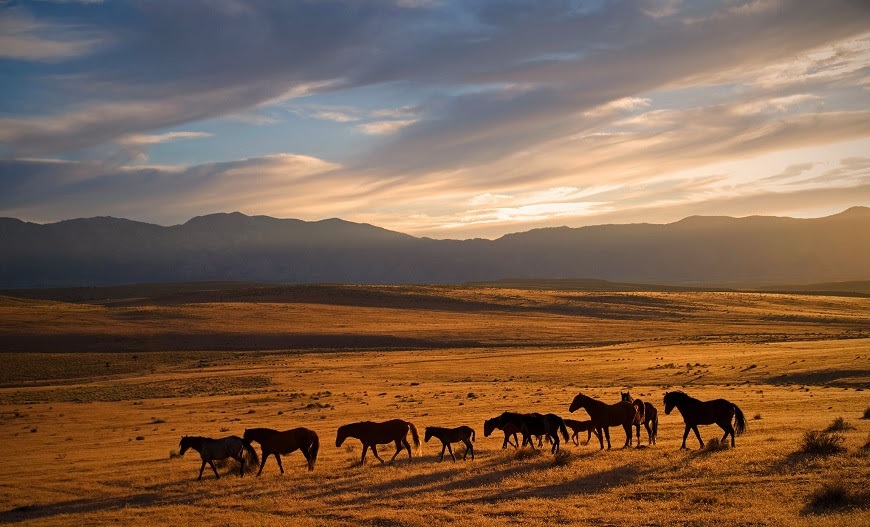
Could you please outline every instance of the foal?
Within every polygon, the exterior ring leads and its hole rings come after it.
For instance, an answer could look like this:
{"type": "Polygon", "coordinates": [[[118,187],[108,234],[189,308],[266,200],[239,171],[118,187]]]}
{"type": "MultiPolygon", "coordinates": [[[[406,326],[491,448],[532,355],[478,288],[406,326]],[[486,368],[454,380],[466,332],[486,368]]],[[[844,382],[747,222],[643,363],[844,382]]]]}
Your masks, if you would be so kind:
{"type": "Polygon", "coordinates": [[[587,432],[587,441],[583,444],[588,444],[593,433],[598,437],[598,433],[592,424],[591,420],[580,421],[572,419],[564,419],[565,425],[573,431],[572,439],[575,445],[579,445],[579,433],[583,432],[587,432]]]}
{"type": "Polygon", "coordinates": [[[451,443],[461,442],[465,444],[466,450],[463,456],[464,461],[470,451],[473,461],[474,459],[474,451],[472,443],[475,439],[475,431],[471,428],[467,426],[461,426],[456,428],[428,427],[425,430],[425,437],[424,441],[428,442],[433,436],[438,438],[442,443],[442,448],[439,462],[443,461],[445,449],[447,449],[455,463],[456,459],[452,450],[451,443]]]}

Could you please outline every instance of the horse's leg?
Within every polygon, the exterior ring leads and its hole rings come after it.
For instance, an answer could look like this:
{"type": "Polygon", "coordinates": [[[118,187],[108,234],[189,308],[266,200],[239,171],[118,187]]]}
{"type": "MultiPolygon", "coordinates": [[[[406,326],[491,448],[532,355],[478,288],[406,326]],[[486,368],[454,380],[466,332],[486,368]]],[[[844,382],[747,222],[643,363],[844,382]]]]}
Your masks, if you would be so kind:
{"type": "Polygon", "coordinates": [[[471,443],[468,438],[462,440],[466,447],[466,450],[463,456],[463,458],[464,462],[467,458],[468,453],[471,452],[472,458],[472,460],[474,460],[474,456],[473,447],[471,443]]]}
{"type": "Polygon", "coordinates": [[[369,445],[365,444],[363,444],[362,457],[361,456],[360,466],[364,465],[366,454],[369,447],[369,445]]]}
{"type": "Polygon", "coordinates": [[[198,481],[202,479],[202,475],[207,462],[204,460],[202,460],[202,463],[201,468],[199,473],[199,477],[197,479],[198,481]]]}
{"type": "Polygon", "coordinates": [[[611,448],[611,444],[609,432],[609,427],[604,427],[604,432],[607,442],[607,449],[610,450],[611,448]]]}
{"type": "Polygon", "coordinates": [[[539,435],[538,438],[538,448],[542,448],[543,444],[543,435],[539,435]]]}
{"type": "Polygon", "coordinates": [[[371,446],[371,450],[374,456],[383,464],[385,464],[384,460],[379,456],[377,449],[377,444],[375,444],[371,446]]]}
{"type": "Polygon", "coordinates": [[[509,436],[506,432],[505,434],[502,449],[506,449],[507,446],[509,441],[509,436]]]}
{"type": "Polygon", "coordinates": [[[700,448],[704,448],[704,443],[699,432],[697,425],[693,425],[693,429],[697,438],[698,439],[700,444],[700,448]]]}
{"type": "Polygon", "coordinates": [[[216,477],[216,479],[219,479],[219,475],[215,465],[213,461],[211,460],[208,461],[208,462],[212,469],[216,477]]]}
{"type": "Polygon", "coordinates": [[[682,443],[681,450],[683,449],[687,449],[686,442],[689,433],[691,429],[690,425],[686,424],[682,443]]]}
{"type": "Polygon", "coordinates": [[[232,456],[233,458],[234,459],[240,463],[240,477],[244,477],[244,468],[245,462],[243,454],[240,454],[232,456]]]}
{"type": "Polygon", "coordinates": [[[603,443],[604,438],[604,434],[602,428],[599,427],[597,430],[597,435],[599,440],[600,446],[600,450],[604,450],[604,441],[603,443]]]}
{"type": "Polygon", "coordinates": [[[396,446],[396,451],[392,457],[390,461],[390,463],[392,463],[398,455],[404,448],[401,439],[396,439],[394,442],[396,446]]]}
{"type": "Polygon", "coordinates": [[[555,454],[556,452],[560,450],[560,443],[558,435],[558,433],[552,436],[554,439],[553,446],[551,449],[551,454],[555,454]]]}
{"type": "Polygon", "coordinates": [[[279,466],[280,474],[284,475],[284,470],[282,464],[281,458],[279,454],[276,452],[274,455],[279,466]]]}
{"type": "Polygon", "coordinates": [[[645,421],[644,424],[645,429],[648,433],[648,444],[651,445],[653,444],[652,434],[652,430],[650,426],[649,425],[649,421],[645,421]]]}
{"type": "Polygon", "coordinates": [[[405,448],[407,449],[409,457],[409,462],[412,458],[411,448],[410,444],[407,439],[406,435],[404,438],[403,436],[402,442],[405,448]]]}
{"type": "Polygon", "coordinates": [[[271,452],[265,452],[264,450],[260,466],[257,474],[258,478],[261,474],[267,459],[270,454],[271,456],[271,452]]]}
{"type": "Polygon", "coordinates": [[[454,453],[453,453],[451,444],[448,441],[447,446],[448,452],[449,452],[454,463],[456,460],[454,453]]]}
{"type": "Polygon", "coordinates": [[[641,443],[640,436],[640,423],[637,423],[635,424],[636,430],[637,446],[639,447],[641,443]]]}
{"type": "Polygon", "coordinates": [[[443,462],[444,454],[447,447],[447,443],[442,443],[442,450],[441,450],[439,462],[443,462]]]}
{"type": "Polygon", "coordinates": [[[519,448],[519,442],[517,433],[515,432],[513,435],[513,446],[518,449],[519,448]]]}

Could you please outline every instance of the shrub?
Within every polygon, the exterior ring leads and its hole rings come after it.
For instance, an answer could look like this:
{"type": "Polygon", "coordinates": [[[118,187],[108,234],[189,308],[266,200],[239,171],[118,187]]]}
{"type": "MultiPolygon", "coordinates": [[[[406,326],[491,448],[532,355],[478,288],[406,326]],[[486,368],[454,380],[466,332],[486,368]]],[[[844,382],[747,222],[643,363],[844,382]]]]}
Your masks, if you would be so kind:
{"type": "Polygon", "coordinates": [[[856,507],[868,507],[870,504],[870,493],[859,486],[857,489],[853,486],[848,485],[839,479],[832,482],[826,482],[819,488],[808,496],[807,501],[808,508],[819,510],[825,510],[856,507]]]}
{"type": "Polygon", "coordinates": [[[552,467],[562,467],[570,465],[573,458],[573,455],[569,452],[565,450],[560,450],[555,453],[552,462],[552,467]]]}
{"type": "Polygon", "coordinates": [[[870,407],[867,407],[864,411],[862,419],[870,419],[870,407]]]}
{"type": "Polygon", "coordinates": [[[172,459],[182,457],[178,450],[174,450],[174,449],[169,451],[169,459],[172,459]]]}
{"type": "Polygon", "coordinates": [[[513,456],[514,460],[518,460],[520,461],[537,457],[541,456],[541,452],[539,449],[527,448],[521,448],[514,452],[513,456]]]}
{"type": "Polygon", "coordinates": [[[807,431],[804,435],[799,453],[807,455],[824,456],[841,453],[847,451],[843,445],[845,438],[841,433],[827,431],[807,431]]]}
{"type": "Polygon", "coordinates": [[[136,436],[135,440],[138,441],[142,441],[146,438],[143,436],[136,436]]]}
{"type": "Polygon", "coordinates": [[[762,418],[761,414],[760,413],[756,413],[753,418],[755,420],[761,420],[762,418]]]}
{"type": "Polygon", "coordinates": [[[856,428],[854,426],[846,422],[843,417],[837,417],[824,431],[831,432],[840,432],[849,430],[853,430],[856,428]]]}
{"type": "Polygon", "coordinates": [[[716,452],[721,451],[728,450],[730,444],[726,441],[722,441],[718,438],[711,438],[706,444],[703,451],[710,452],[716,452]]]}

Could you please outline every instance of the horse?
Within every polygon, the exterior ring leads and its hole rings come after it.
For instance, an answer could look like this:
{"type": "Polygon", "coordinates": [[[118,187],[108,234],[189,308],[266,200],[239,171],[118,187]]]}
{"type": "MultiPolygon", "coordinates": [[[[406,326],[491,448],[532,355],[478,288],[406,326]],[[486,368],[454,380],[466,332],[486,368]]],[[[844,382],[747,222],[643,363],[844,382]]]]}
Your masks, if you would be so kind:
{"type": "Polygon", "coordinates": [[[609,427],[621,425],[624,429],[626,434],[626,441],[623,448],[631,446],[631,429],[636,413],[635,407],[631,403],[623,401],[610,405],[579,393],[572,402],[568,410],[572,413],[580,408],[584,408],[590,416],[599,439],[601,450],[604,450],[604,438],[607,438],[607,449],[611,449],[609,427]]]}
{"type": "Polygon", "coordinates": [[[472,442],[475,441],[475,432],[471,427],[465,426],[461,426],[456,428],[428,427],[425,430],[425,437],[424,441],[428,442],[433,436],[438,438],[442,443],[442,448],[439,462],[443,462],[444,454],[447,448],[454,462],[457,461],[452,450],[451,443],[463,442],[466,446],[466,450],[463,456],[464,461],[470,451],[473,461],[474,459],[474,452],[472,442]]]}
{"type": "Polygon", "coordinates": [[[258,461],[256,452],[250,444],[236,436],[230,436],[218,439],[196,436],[182,436],[180,443],[180,455],[184,455],[189,448],[197,451],[202,459],[202,463],[197,480],[201,480],[205,466],[208,462],[218,480],[219,476],[214,461],[232,458],[240,463],[240,477],[244,477],[245,461],[244,453],[247,453],[255,465],[258,461]]]}
{"type": "MultiPolygon", "coordinates": [[[[495,429],[499,429],[503,431],[505,436],[502,449],[506,449],[507,445],[509,444],[515,448],[519,448],[519,442],[517,436],[518,433],[520,433],[520,429],[512,424],[508,423],[502,428],[498,423],[499,417],[495,417],[487,420],[484,423],[484,436],[489,437],[495,429]],[[513,441],[510,440],[512,436],[513,441]]],[[[543,435],[536,435],[538,442],[538,448],[542,447],[543,441],[543,435]]]]}
{"type": "Polygon", "coordinates": [[[246,429],[243,436],[243,440],[248,443],[255,441],[260,444],[262,451],[262,457],[257,477],[261,474],[268,457],[272,454],[276,458],[281,474],[285,474],[281,460],[281,454],[287,455],[300,449],[308,464],[308,470],[313,472],[319,448],[319,437],[313,430],[301,427],[285,431],[281,431],[265,428],[246,429]]]}
{"type": "Polygon", "coordinates": [[[410,430],[415,449],[419,455],[420,448],[420,439],[416,428],[412,423],[398,419],[394,419],[383,422],[373,422],[369,421],[353,423],[339,427],[336,438],[336,447],[340,447],[348,437],[358,438],[362,443],[363,449],[360,464],[364,464],[367,451],[370,447],[373,454],[382,464],[386,463],[378,454],[376,445],[394,442],[396,446],[396,451],[390,461],[392,463],[401,451],[406,447],[410,461],[412,457],[411,448],[406,436],[410,430]]]}
{"type": "Polygon", "coordinates": [[[564,421],[558,416],[554,414],[545,414],[535,413],[523,414],[511,412],[505,412],[496,419],[499,425],[503,430],[505,426],[511,425],[519,429],[523,437],[522,446],[528,445],[535,449],[531,436],[546,436],[552,443],[551,453],[555,454],[560,449],[559,432],[563,435],[565,442],[569,441],[569,436],[564,421]]]}
{"type": "Polygon", "coordinates": [[[638,444],[640,447],[640,425],[643,424],[648,433],[648,445],[656,445],[658,422],[657,410],[650,402],[644,402],[639,399],[632,400],[629,392],[621,392],[622,401],[632,402],[636,409],[637,413],[633,424],[636,428],[636,432],[638,444]]]}
{"type": "Polygon", "coordinates": [[[669,416],[674,407],[679,410],[684,420],[685,428],[681,449],[686,449],[686,442],[689,432],[693,430],[700,444],[700,448],[704,448],[704,443],[701,437],[697,425],[705,425],[716,424],[725,431],[721,441],[725,442],[729,434],[731,435],[731,446],[735,447],[735,434],[740,436],[746,429],[746,423],[743,413],[737,405],[724,399],[717,399],[709,401],[701,401],[691,397],[680,391],[672,391],[664,394],[665,414],[669,416]]]}
{"type": "Polygon", "coordinates": [[[587,440],[585,444],[588,444],[593,433],[595,433],[597,438],[597,432],[592,424],[591,420],[580,421],[572,419],[564,419],[565,425],[573,431],[572,439],[575,445],[579,445],[579,432],[587,432],[587,440]]]}

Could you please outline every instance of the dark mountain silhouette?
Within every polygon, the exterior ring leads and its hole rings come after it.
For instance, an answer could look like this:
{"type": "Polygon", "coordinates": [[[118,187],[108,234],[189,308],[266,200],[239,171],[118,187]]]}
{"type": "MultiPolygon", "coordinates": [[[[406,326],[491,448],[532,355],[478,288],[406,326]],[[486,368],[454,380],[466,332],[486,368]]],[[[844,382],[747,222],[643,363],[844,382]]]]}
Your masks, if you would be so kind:
{"type": "Polygon", "coordinates": [[[538,279],[587,278],[632,282],[691,285],[747,286],[864,280],[870,277],[870,207],[855,207],[839,214],[814,220],[759,216],[743,218],[693,216],[671,224],[602,225],[579,228],[549,228],[508,235],[496,240],[438,240],[419,238],[373,226],[332,219],[314,222],[230,213],[196,217],[184,224],[168,227],[108,217],[77,219],[42,225],[0,217],[0,288],[112,285],[126,283],[235,280],[276,283],[340,282],[351,283],[457,283],[521,277],[538,279]]]}

